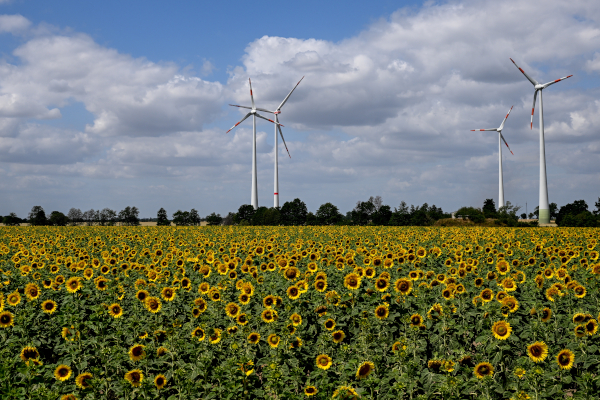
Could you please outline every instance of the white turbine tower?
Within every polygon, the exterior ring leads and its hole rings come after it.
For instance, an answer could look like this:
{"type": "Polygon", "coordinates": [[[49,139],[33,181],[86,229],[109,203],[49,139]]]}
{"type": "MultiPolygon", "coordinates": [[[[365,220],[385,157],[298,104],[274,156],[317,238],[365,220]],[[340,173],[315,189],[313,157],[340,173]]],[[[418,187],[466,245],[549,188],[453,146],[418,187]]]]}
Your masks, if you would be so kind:
{"type": "Polygon", "coordinates": [[[513,156],[514,154],[510,149],[502,134],[505,122],[513,108],[511,105],[511,108],[502,122],[499,128],[480,129],[470,130],[473,131],[493,131],[498,132],[499,159],[499,197],[498,208],[505,206],[504,197],[503,179],[502,158],[502,154],[501,141],[503,141],[513,156]]]}
{"type": "Polygon", "coordinates": [[[231,131],[247,118],[252,115],[253,117],[253,143],[252,166],[252,183],[251,200],[251,204],[255,210],[258,208],[257,185],[257,174],[256,151],[256,117],[258,117],[273,123],[279,126],[279,123],[272,120],[264,117],[257,113],[257,110],[264,111],[267,110],[257,109],[255,106],[252,88],[251,84],[251,80],[249,79],[251,101],[252,103],[252,107],[243,106],[237,105],[229,105],[241,108],[250,109],[251,111],[247,114],[238,122],[231,128],[225,133],[227,133],[231,131]]]}
{"type": "MultiPolygon", "coordinates": [[[[278,138],[277,134],[279,130],[282,140],[290,158],[291,156],[288,149],[284,138],[282,133],[281,126],[278,122],[278,116],[281,112],[281,109],[287,101],[293,92],[303,79],[303,76],[285,98],[275,111],[272,112],[275,116],[275,123],[276,121],[275,130],[274,143],[275,143],[274,166],[274,207],[279,207],[279,200],[278,177],[278,138]]],[[[266,110],[261,110],[264,111],[270,112],[266,110]]]]}
{"type": "Polygon", "coordinates": [[[539,207],[538,222],[541,224],[548,224],[550,221],[550,214],[548,198],[547,182],[546,167],[544,133],[543,110],[542,90],[553,84],[573,76],[571,75],[543,84],[541,84],[532,78],[510,58],[513,63],[534,86],[534,94],[531,118],[531,130],[536,100],[539,91],[540,103],[539,119],[540,131],[540,167],[539,190],[539,207]]]}

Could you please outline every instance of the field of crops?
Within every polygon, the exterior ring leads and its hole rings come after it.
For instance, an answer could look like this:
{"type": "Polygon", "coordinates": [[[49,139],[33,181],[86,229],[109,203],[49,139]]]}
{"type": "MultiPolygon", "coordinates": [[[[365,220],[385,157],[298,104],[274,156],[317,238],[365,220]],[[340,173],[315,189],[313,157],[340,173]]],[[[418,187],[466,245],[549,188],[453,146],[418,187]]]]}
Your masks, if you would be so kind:
{"type": "Polygon", "coordinates": [[[114,227],[0,228],[0,398],[30,399],[263,399],[482,399],[598,398],[600,365],[598,322],[600,264],[597,241],[600,229],[571,229],[330,227],[204,227],[200,228],[114,227]]]}

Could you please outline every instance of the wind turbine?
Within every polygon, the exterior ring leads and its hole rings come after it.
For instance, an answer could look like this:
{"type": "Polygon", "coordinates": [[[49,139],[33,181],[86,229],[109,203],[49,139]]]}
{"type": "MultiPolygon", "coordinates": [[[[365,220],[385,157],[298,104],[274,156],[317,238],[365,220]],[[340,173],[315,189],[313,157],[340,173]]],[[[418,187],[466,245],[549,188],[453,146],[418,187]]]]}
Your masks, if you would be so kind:
{"type": "Polygon", "coordinates": [[[257,113],[257,110],[268,112],[267,110],[256,108],[253,96],[253,94],[250,77],[249,80],[250,92],[252,107],[238,105],[234,105],[230,104],[230,106],[234,106],[240,108],[250,109],[250,111],[238,122],[225,133],[228,133],[236,127],[247,118],[252,115],[253,117],[253,144],[252,167],[252,183],[251,200],[251,204],[255,210],[258,208],[257,185],[257,174],[256,151],[256,117],[258,117],[273,123],[277,126],[280,124],[257,113]]]}
{"type": "Polygon", "coordinates": [[[505,122],[513,108],[511,105],[511,108],[502,122],[499,128],[480,129],[470,130],[473,131],[494,131],[498,132],[499,154],[499,201],[498,208],[505,206],[504,199],[503,177],[502,160],[502,154],[501,141],[503,141],[513,156],[514,154],[510,149],[502,134],[502,131],[504,127],[505,122]]]}
{"type": "Polygon", "coordinates": [[[539,121],[540,129],[540,167],[539,190],[539,209],[538,222],[541,224],[548,224],[550,221],[550,214],[548,198],[545,150],[544,134],[543,111],[542,90],[553,84],[562,81],[574,75],[571,75],[543,84],[538,83],[535,79],[532,78],[510,58],[513,63],[534,86],[534,94],[531,118],[531,124],[530,128],[532,129],[532,125],[536,99],[539,91],[540,103],[539,121]]]}
{"type": "Polygon", "coordinates": [[[278,177],[278,135],[277,137],[278,130],[281,137],[289,157],[291,158],[289,151],[286,144],[282,133],[281,126],[278,121],[278,116],[281,112],[281,109],[287,101],[293,92],[303,79],[303,76],[285,98],[275,111],[261,110],[263,111],[272,112],[275,116],[275,132],[274,141],[275,145],[274,166],[274,207],[279,207],[279,200],[278,177]]]}

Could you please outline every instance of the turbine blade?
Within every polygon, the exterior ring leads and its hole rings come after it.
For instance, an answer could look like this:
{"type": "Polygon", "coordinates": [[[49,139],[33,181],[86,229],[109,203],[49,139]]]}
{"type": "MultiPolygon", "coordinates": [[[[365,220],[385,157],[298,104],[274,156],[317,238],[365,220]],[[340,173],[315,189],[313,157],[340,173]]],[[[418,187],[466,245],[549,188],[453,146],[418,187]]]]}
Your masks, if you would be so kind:
{"type": "Polygon", "coordinates": [[[538,83],[538,82],[534,79],[529,76],[523,69],[518,66],[512,58],[509,59],[513,62],[513,63],[525,76],[534,86],[539,84],[538,83]]]}
{"type": "Polygon", "coordinates": [[[510,114],[513,108],[513,106],[511,106],[511,108],[504,119],[500,127],[501,128],[497,128],[501,131],[503,129],[505,122],[510,114]]]}
{"type": "Polygon", "coordinates": [[[248,109],[252,109],[251,107],[243,106],[239,105],[229,104],[229,106],[233,106],[235,107],[248,109]]]}
{"type": "Polygon", "coordinates": [[[272,120],[264,117],[257,113],[253,114],[257,117],[258,117],[273,123],[279,125],[284,126],[279,123],[272,120]]]}
{"type": "Polygon", "coordinates": [[[570,75],[565,77],[564,77],[547,83],[543,85],[544,87],[545,88],[556,83],[571,77],[574,75],[570,75]]]}
{"type": "Polygon", "coordinates": [[[228,133],[236,127],[242,122],[246,119],[251,115],[251,113],[247,113],[245,117],[238,122],[231,128],[225,133],[228,133]]]}
{"type": "Polygon", "coordinates": [[[281,137],[287,152],[288,152],[289,157],[291,158],[291,156],[288,149],[284,138],[282,133],[281,126],[278,125],[277,127],[279,131],[281,137]]]}
{"type": "Polygon", "coordinates": [[[497,131],[497,128],[491,128],[487,129],[480,129],[470,130],[473,131],[497,131]]]}
{"type": "Polygon", "coordinates": [[[500,132],[500,136],[511,153],[513,156],[514,154],[508,145],[502,134],[500,132]]]}
{"type": "Polygon", "coordinates": [[[304,78],[304,76],[303,76],[285,98],[282,102],[277,109],[277,111],[279,111],[287,101],[293,92],[300,83],[304,78]]]}
{"type": "Polygon", "coordinates": [[[538,90],[535,90],[534,94],[532,110],[531,117],[531,124],[530,129],[532,129],[532,124],[533,120],[534,112],[536,101],[538,90]]]}
{"type": "Polygon", "coordinates": [[[266,112],[272,114],[273,114],[276,112],[268,110],[261,108],[256,108],[257,111],[261,111],[266,112]]]}
{"type": "Polygon", "coordinates": [[[249,77],[250,92],[252,105],[252,109],[255,109],[255,103],[254,101],[252,88],[251,84],[251,80],[249,77]]]}

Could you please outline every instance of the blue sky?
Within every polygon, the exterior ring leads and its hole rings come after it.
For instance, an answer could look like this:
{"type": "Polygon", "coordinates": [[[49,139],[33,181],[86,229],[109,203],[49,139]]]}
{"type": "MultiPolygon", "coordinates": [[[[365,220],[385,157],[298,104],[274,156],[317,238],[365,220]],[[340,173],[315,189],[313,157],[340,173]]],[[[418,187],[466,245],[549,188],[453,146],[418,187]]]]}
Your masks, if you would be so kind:
{"type": "MultiPolygon", "coordinates": [[[[312,211],[329,200],[346,212],[359,200],[378,195],[394,208],[399,202],[436,204],[451,212],[465,205],[481,206],[485,198],[498,198],[498,156],[495,138],[469,130],[497,126],[511,105],[515,106],[503,133],[516,156],[503,151],[505,198],[531,210],[537,205],[538,156],[537,114],[533,131],[528,128],[533,88],[510,62],[510,56],[541,82],[571,74],[575,76],[544,91],[544,104],[550,201],[560,205],[582,198],[592,205],[600,194],[600,144],[599,137],[600,7],[591,1],[509,1],[501,3],[481,0],[429,2],[291,2],[287,4],[233,2],[98,2],[9,0],[0,4],[0,216],[13,211],[24,217],[33,205],[42,205],[47,212],[137,206],[144,217],[154,216],[161,206],[172,212],[196,208],[203,217],[213,211],[224,214],[250,201],[251,124],[249,120],[227,135],[223,133],[244,115],[226,104],[249,104],[247,80],[251,77],[258,107],[274,108],[301,77],[306,76],[282,112],[281,119],[292,160],[279,142],[281,203],[299,196],[312,211]]],[[[259,205],[273,205],[273,128],[267,123],[258,123],[259,205]]]]}

